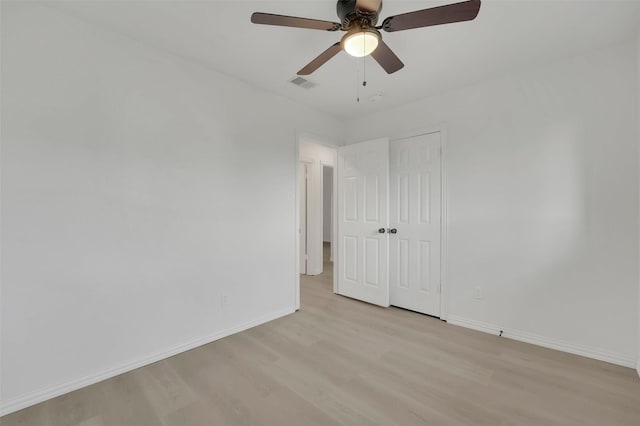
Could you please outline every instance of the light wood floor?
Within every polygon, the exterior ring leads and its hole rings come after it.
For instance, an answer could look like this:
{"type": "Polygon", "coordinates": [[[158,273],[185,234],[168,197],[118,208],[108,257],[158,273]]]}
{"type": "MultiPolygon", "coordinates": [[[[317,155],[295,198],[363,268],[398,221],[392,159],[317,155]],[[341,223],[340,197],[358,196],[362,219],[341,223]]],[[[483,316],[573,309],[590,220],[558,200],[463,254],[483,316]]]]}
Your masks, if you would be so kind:
{"type": "Polygon", "coordinates": [[[302,309],[297,313],[4,417],[0,421],[1,426],[30,425],[134,426],[203,425],[492,425],[574,425],[587,426],[640,425],[640,380],[633,370],[448,325],[436,319],[394,308],[383,309],[331,294],[331,265],[327,263],[324,275],[302,278],[302,309]]]}

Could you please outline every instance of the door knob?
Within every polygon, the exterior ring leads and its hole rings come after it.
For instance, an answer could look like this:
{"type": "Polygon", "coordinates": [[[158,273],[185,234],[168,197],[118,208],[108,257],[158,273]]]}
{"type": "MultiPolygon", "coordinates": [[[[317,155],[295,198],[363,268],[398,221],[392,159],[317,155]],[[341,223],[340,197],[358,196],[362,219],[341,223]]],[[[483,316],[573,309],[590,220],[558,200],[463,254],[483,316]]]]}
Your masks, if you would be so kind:
{"type": "Polygon", "coordinates": [[[380,228],[379,227],[378,232],[381,234],[385,233],[385,228],[380,228]]]}
{"type": "Polygon", "coordinates": [[[387,231],[391,234],[395,234],[397,233],[397,229],[396,228],[392,228],[387,231]]]}

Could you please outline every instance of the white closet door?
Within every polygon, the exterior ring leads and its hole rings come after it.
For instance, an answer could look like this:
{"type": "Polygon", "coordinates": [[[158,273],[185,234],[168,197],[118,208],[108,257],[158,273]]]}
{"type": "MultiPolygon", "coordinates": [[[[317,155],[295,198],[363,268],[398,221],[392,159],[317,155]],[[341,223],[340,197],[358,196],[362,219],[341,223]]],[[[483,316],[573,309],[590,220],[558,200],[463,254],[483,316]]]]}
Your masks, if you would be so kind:
{"type": "Polygon", "coordinates": [[[390,229],[398,232],[389,234],[390,242],[390,304],[400,307],[435,316],[440,316],[441,242],[441,134],[437,132],[391,142],[390,155],[391,164],[390,169],[390,229]]]}
{"type": "Polygon", "coordinates": [[[389,139],[380,139],[346,146],[338,149],[338,294],[350,297],[381,306],[389,306],[388,261],[388,239],[386,231],[388,220],[389,139]]]}

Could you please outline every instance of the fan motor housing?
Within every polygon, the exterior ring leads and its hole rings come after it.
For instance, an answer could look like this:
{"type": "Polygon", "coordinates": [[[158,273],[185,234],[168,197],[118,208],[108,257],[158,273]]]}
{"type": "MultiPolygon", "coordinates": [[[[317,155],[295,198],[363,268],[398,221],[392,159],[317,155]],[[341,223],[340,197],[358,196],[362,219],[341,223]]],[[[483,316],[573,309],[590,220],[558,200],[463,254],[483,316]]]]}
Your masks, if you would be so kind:
{"type": "Polygon", "coordinates": [[[350,28],[354,22],[359,24],[364,27],[369,26],[375,26],[378,20],[378,16],[382,9],[382,2],[380,2],[380,6],[376,12],[362,12],[356,8],[356,0],[337,0],[337,13],[344,31],[350,28]]]}

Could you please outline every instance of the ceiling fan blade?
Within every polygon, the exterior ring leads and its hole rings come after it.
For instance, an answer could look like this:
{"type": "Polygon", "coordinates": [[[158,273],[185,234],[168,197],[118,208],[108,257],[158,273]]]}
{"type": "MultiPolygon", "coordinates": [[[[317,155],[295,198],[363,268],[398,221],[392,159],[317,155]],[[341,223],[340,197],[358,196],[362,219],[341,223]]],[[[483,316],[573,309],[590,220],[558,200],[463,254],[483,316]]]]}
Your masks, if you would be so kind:
{"type": "Polygon", "coordinates": [[[341,24],[334,22],[304,18],[281,15],[256,12],[251,15],[251,23],[280,26],[331,31],[336,31],[341,28],[341,24]]]}
{"type": "Polygon", "coordinates": [[[369,13],[378,12],[379,8],[380,8],[381,0],[356,0],[356,9],[360,10],[360,11],[369,13]]]}
{"type": "Polygon", "coordinates": [[[405,66],[402,62],[389,47],[383,40],[379,40],[378,47],[370,54],[381,66],[389,75],[403,68],[405,66]]]}
{"type": "Polygon", "coordinates": [[[297,75],[308,75],[312,73],[332,58],[338,53],[342,50],[340,42],[337,42],[331,46],[299,71],[298,71],[297,75]]]}
{"type": "Polygon", "coordinates": [[[478,14],[482,0],[470,0],[463,2],[426,9],[388,17],[383,22],[382,27],[386,32],[391,32],[423,27],[459,22],[473,20],[478,14]]]}

